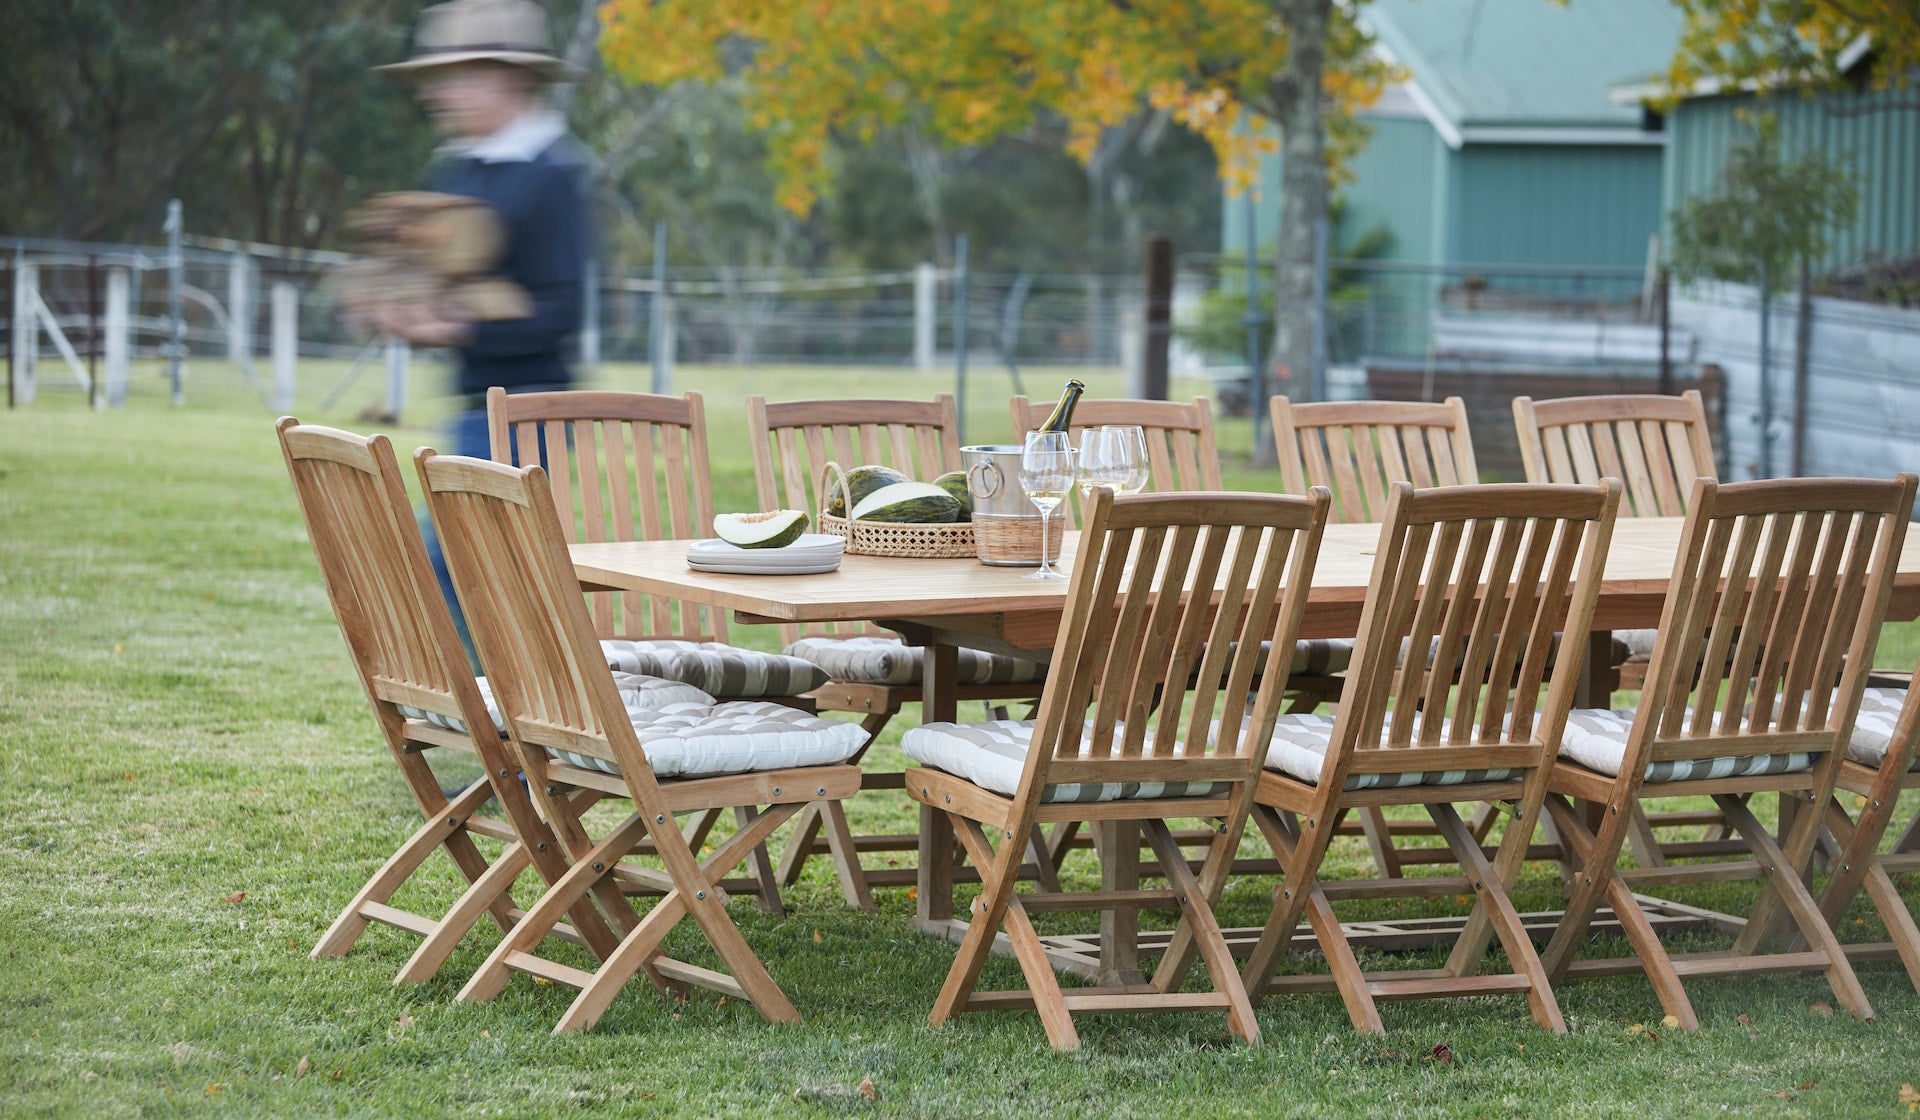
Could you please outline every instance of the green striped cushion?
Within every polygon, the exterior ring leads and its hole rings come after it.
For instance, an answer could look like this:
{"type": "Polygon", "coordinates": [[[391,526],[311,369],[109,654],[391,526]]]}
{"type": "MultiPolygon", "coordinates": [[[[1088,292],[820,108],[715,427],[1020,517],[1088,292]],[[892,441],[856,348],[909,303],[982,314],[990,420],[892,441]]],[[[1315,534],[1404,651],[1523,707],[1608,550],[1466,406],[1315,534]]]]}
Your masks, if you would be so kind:
{"type": "MultiPolygon", "coordinates": [[[[1302,713],[1279,716],[1266,760],[1266,767],[1311,784],[1319,783],[1335,720],[1332,716],[1302,713]]],[[[1513,776],[1515,770],[1500,768],[1475,770],[1413,771],[1348,775],[1342,789],[1395,788],[1424,785],[1453,785],[1505,780],[1513,776]]]]}
{"type": "MultiPolygon", "coordinates": [[[[696,687],[679,682],[643,675],[616,671],[612,675],[623,704],[630,712],[659,709],[682,704],[713,705],[714,698],[696,687]]],[[[406,718],[423,720],[432,725],[461,734],[467,734],[467,724],[459,718],[402,704],[395,707],[406,718]]],[[[476,680],[481,697],[498,731],[504,734],[506,729],[487,680],[483,677],[476,680]]]]}
{"type": "MultiPolygon", "coordinates": [[[[1627,740],[1636,714],[1635,710],[1575,709],[1570,713],[1558,756],[1610,776],[1617,776],[1624,761],[1627,740]]],[[[1814,754],[1804,752],[1773,755],[1728,756],[1694,760],[1679,759],[1647,764],[1644,781],[1649,784],[1679,781],[1778,774],[1806,769],[1811,765],[1814,754]]],[[[1691,719],[1692,709],[1687,708],[1685,718],[1691,719]]]]}
{"type": "MultiPolygon", "coordinates": [[[[693,778],[756,771],[825,765],[846,761],[865,744],[867,736],[857,723],[824,719],[784,705],[762,701],[735,701],[708,705],[684,704],[661,710],[629,712],[633,726],[649,765],[656,778],[693,778]]],[[[553,757],[581,768],[619,775],[620,769],[613,761],[579,753],[549,748],[553,757]]]]}
{"type": "MultiPolygon", "coordinates": [[[[785,654],[812,663],[835,681],[901,686],[920,683],[924,672],[924,649],[893,638],[873,636],[803,638],[787,646],[785,654]]],[[[992,685],[1039,682],[1044,678],[1045,666],[1041,663],[963,647],[958,649],[958,682],[963,685],[992,685]]]]}
{"type": "Polygon", "coordinates": [[[744,699],[797,696],[825,684],[829,677],[816,666],[800,658],[752,650],[723,643],[662,639],[636,640],[610,639],[601,642],[610,669],[688,683],[716,697],[744,699]]]}
{"type": "MultiPolygon", "coordinates": [[[[1035,724],[1029,720],[997,720],[966,724],[944,723],[926,724],[906,732],[900,749],[912,759],[962,778],[993,792],[1011,797],[1017,793],[1035,724]]],[[[1041,795],[1044,803],[1084,803],[1136,799],[1207,797],[1227,791],[1232,783],[1215,782],[1070,783],[1047,786],[1041,795]]],[[[1116,728],[1116,738],[1124,732],[1116,728]]]]}
{"type": "MultiPolygon", "coordinates": [[[[1854,761],[1873,768],[1881,766],[1893,745],[1893,739],[1901,711],[1907,701],[1909,690],[1893,688],[1869,688],[1864,691],[1862,703],[1848,750],[1849,757],[1854,761]]],[[[1920,770],[1920,753],[1916,753],[1910,769],[1920,770]]]]}

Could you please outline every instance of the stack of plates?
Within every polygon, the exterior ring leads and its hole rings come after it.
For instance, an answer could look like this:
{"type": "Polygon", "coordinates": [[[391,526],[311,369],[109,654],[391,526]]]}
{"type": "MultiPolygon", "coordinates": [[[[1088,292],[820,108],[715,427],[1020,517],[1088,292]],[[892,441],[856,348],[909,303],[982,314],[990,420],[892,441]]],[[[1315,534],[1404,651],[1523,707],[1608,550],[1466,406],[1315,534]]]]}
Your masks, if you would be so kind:
{"type": "Polygon", "coordinates": [[[746,549],[715,539],[697,541],[690,545],[687,557],[688,566],[696,571],[748,575],[814,574],[834,571],[839,568],[845,543],[843,537],[808,533],[786,547],[746,549]]]}

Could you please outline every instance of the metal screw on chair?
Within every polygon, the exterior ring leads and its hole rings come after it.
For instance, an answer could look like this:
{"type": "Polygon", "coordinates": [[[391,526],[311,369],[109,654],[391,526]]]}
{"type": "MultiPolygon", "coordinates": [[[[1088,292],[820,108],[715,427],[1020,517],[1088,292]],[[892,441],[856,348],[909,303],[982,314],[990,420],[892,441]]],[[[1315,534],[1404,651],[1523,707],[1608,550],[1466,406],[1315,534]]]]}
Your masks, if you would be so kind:
{"type": "Polygon", "coordinates": [[[1850,872],[1851,868],[1849,864],[1844,864],[1843,862],[1842,869],[1845,872],[1850,872]]]}
{"type": "Polygon", "coordinates": [[[605,867],[604,862],[596,862],[592,864],[592,867],[595,872],[599,872],[604,871],[605,867]]]}
{"type": "Polygon", "coordinates": [[[771,792],[773,796],[777,796],[781,795],[782,791],[781,787],[773,787],[771,792]]]}
{"type": "Polygon", "coordinates": [[[537,850],[545,853],[548,849],[548,844],[543,841],[538,843],[537,850]]]}
{"type": "Polygon", "coordinates": [[[446,822],[449,827],[457,827],[459,823],[459,817],[450,817],[446,822]]]}
{"type": "Polygon", "coordinates": [[[696,900],[705,900],[706,896],[706,892],[704,890],[700,890],[695,893],[696,900]]]}
{"type": "Polygon", "coordinates": [[[656,823],[665,823],[665,814],[657,814],[655,818],[656,823]]]}
{"type": "Polygon", "coordinates": [[[1011,839],[1012,834],[1010,830],[1005,830],[1003,836],[1007,839],[1011,839]]]}
{"type": "Polygon", "coordinates": [[[509,770],[504,768],[499,771],[498,776],[504,779],[509,776],[509,770]]]}
{"type": "Polygon", "coordinates": [[[818,796],[825,796],[826,792],[824,786],[818,787],[817,788],[816,792],[818,796]]]}

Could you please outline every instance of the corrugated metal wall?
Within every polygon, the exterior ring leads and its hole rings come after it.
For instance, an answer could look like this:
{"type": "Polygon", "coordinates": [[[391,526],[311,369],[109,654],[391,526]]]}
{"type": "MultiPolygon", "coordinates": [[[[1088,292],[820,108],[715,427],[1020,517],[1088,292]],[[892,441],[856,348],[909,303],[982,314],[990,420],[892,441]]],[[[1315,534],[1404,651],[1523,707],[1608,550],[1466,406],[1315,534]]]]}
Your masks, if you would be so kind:
{"type": "Polygon", "coordinates": [[[1470,144],[1452,155],[1455,171],[1451,202],[1452,223],[1444,259],[1463,262],[1594,267],[1638,267],[1645,264],[1650,237],[1660,228],[1662,148],[1650,145],[1589,146],[1470,144]]]}
{"type": "Polygon", "coordinates": [[[1789,92],[1762,99],[1747,95],[1695,99],[1681,104],[1669,119],[1670,145],[1663,193],[1669,233],[1671,212],[1690,196],[1711,190],[1718,180],[1728,147],[1748,128],[1735,114],[1758,109],[1773,112],[1778,120],[1785,149],[1791,156],[1809,150],[1850,171],[1861,192],[1860,212],[1852,226],[1837,233],[1832,252],[1815,266],[1826,269],[1860,262],[1875,256],[1902,257],[1920,253],[1920,113],[1911,109],[1913,91],[1805,96],[1789,92]]]}
{"type": "Polygon", "coordinates": [[[1391,231],[1393,240],[1379,259],[1410,262],[1429,262],[1443,259],[1436,236],[1444,200],[1436,197],[1448,153],[1431,124],[1423,119],[1363,117],[1373,129],[1372,141],[1351,163],[1352,180],[1335,189],[1348,200],[1342,238],[1349,243],[1372,228],[1383,226],[1391,231]]]}

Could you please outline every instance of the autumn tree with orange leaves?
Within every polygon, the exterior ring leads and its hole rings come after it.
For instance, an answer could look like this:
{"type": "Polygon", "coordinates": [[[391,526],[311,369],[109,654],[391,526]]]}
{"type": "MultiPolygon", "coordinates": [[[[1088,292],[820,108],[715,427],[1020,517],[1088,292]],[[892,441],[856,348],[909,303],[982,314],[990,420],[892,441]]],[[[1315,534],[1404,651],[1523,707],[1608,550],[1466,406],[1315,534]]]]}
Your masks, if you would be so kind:
{"type": "Polygon", "coordinates": [[[766,133],[783,206],[805,213],[832,180],[829,164],[835,136],[868,141],[885,128],[910,126],[946,145],[973,145],[1027,129],[1045,115],[1066,121],[1068,150],[1084,162],[1097,157],[1104,139],[1144,111],[1161,110],[1209,141],[1232,190],[1250,188],[1260,156],[1276,146],[1262,121],[1278,126],[1284,171],[1280,200],[1275,360],[1305,374],[1312,354],[1306,309],[1312,292],[1313,229],[1327,211],[1330,157],[1357,140],[1351,111],[1375,98],[1391,71],[1372,57],[1355,12],[1364,0],[773,0],[610,0],[602,7],[602,51],[610,71],[634,83],[664,85],[733,75],[745,81],[753,120],[766,133]]]}
{"type": "Polygon", "coordinates": [[[1861,49],[1871,61],[1870,82],[1876,88],[1912,85],[1920,64],[1920,4],[1912,0],[1676,0],[1685,15],[1681,42],[1665,80],[1674,95],[1686,94],[1704,80],[1766,88],[1834,85],[1842,79],[1841,63],[1861,49]]]}

